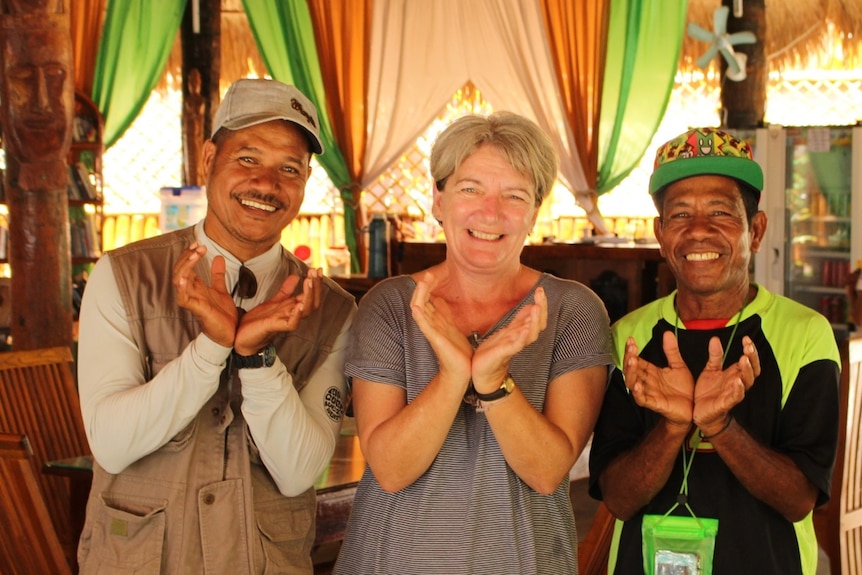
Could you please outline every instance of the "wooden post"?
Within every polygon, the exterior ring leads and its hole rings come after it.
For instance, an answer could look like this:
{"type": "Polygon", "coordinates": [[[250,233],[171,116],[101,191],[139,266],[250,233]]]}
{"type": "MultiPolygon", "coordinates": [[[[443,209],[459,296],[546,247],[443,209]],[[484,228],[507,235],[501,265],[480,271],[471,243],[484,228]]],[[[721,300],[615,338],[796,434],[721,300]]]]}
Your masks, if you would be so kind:
{"type": "Polygon", "coordinates": [[[203,185],[205,176],[202,172],[201,161],[201,151],[204,139],[210,136],[211,120],[220,100],[219,84],[220,70],[221,0],[189,0],[181,26],[181,38],[183,58],[183,155],[185,185],[203,185]]]}
{"type": "Polygon", "coordinates": [[[768,66],[765,50],[766,28],[765,0],[722,0],[722,4],[730,9],[727,25],[728,34],[743,31],[751,31],[757,39],[757,43],[734,45],[734,50],[747,56],[746,70],[747,78],[739,83],[726,78],[727,63],[721,59],[721,73],[722,77],[721,102],[723,110],[722,126],[733,129],[749,129],[762,126],[765,114],[766,92],[768,77],[768,66]],[[743,10],[742,17],[735,17],[733,10],[734,4],[741,4],[743,10]]]}
{"type": "Polygon", "coordinates": [[[66,159],[71,140],[71,128],[74,111],[74,75],[68,11],[61,0],[6,0],[0,13],[0,41],[2,45],[2,97],[0,101],[0,121],[3,127],[3,145],[6,157],[5,186],[9,215],[12,317],[11,333],[15,349],[22,350],[56,346],[71,346],[73,341],[72,326],[71,261],[69,233],[66,159]]]}

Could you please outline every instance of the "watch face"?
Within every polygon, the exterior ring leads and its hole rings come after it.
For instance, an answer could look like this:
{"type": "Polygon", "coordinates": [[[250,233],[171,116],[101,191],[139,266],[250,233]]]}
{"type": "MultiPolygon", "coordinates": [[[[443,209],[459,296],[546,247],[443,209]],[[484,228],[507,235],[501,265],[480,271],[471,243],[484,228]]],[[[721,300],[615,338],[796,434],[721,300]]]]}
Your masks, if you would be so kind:
{"type": "Polygon", "coordinates": [[[267,367],[271,367],[274,363],[277,356],[276,347],[272,344],[268,344],[261,353],[263,357],[263,364],[267,367]]]}
{"type": "Polygon", "coordinates": [[[236,355],[237,367],[240,368],[252,368],[271,367],[274,363],[277,356],[276,350],[273,344],[269,344],[264,348],[254,355],[246,356],[236,355]]]}
{"type": "Polygon", "coordinates": [[[502,385],[502,389],[504,389],[507,395],[511,393],[514,389],[515,383],[511,375],[507,375],[507,376],[502,385]]]}

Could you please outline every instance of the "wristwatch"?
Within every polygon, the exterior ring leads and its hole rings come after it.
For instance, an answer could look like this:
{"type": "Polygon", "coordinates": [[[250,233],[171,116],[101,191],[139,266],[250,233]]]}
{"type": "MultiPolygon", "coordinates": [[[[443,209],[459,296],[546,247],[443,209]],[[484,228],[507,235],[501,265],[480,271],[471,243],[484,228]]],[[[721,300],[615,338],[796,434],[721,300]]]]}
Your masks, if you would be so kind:
{"type": "Polygon", "coordinates": [[[274,345],[270,343],[255,354],[246,356],[233,352],[233,359],[238,368],[254,368],[271,367],[274,363],[277,356],[276,349],[274,345]]]}
{"type": "Polygon", "coordinates": [[[491,393],[483,394],[475,390],[475,394],[478,399],[483,402],[489,402],[501,399],[511,394],[515,387],[515,382],[510,374],[507,374],[499,388],[491,393]]]}

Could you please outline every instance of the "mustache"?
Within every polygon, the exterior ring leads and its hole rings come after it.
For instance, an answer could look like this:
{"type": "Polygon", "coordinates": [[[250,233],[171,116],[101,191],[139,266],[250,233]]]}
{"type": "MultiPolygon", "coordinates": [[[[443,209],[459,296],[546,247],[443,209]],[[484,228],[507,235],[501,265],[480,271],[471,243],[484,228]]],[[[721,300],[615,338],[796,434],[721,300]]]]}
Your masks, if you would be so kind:
{"type": "Polygon", "coordinates": [[[274,194],[265,193],[252,189],[253,190],[231,192],[231,197],[237,201],[246,200],[252,200],[271,205],[279,209],[283,209],[289,207],[274,194]]]}

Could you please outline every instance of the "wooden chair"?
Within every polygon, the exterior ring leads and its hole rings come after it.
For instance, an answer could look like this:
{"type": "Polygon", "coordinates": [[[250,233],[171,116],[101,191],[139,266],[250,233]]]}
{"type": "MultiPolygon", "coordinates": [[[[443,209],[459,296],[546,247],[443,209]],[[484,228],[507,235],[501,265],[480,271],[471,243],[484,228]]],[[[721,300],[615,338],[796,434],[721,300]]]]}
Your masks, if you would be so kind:
{"type": "Polygon", "coordinates": [[[0,353],[0,431],[25,435],[29,438],[38,472],[37,477],[55,529],[72,565],[74,560],[79,533],[72,520],[69,479],[40,473],[45,462],[91,453],[86,439],[73,370],[73,360],[70,349],[65,346],[41,349],[0,353]]]}
{"type": "Polygon", "coordinates": [[[19,434],[0,433],[0,513],[4,524],[0,531],[0,573],[7,575],[29,575],[38,573],[64,575],[72,573],[67,557],[53,526],[39,482],[39,475],[27,437],[19,434]]]}
{"type": "Polygon", "coordinates": [[[597,508],[589,529],[586,535],[579,543],[578,548],[579,570],[580,575],[607,575],[609,554],[614,529],[615,519],[604,504],[600,503],[597,508]]]}
{"type": "Polygon", "coordinates": [[[829,558],[830,572],[834,575],[862,575],[862,450],[862,371],[862,336],[843,340],[840,347],[842,363],[839,422],[840,422],[838,449],[832,483],[832,494],[830,502],[814,511],[814,524],[819,544],[829,558]]]}

